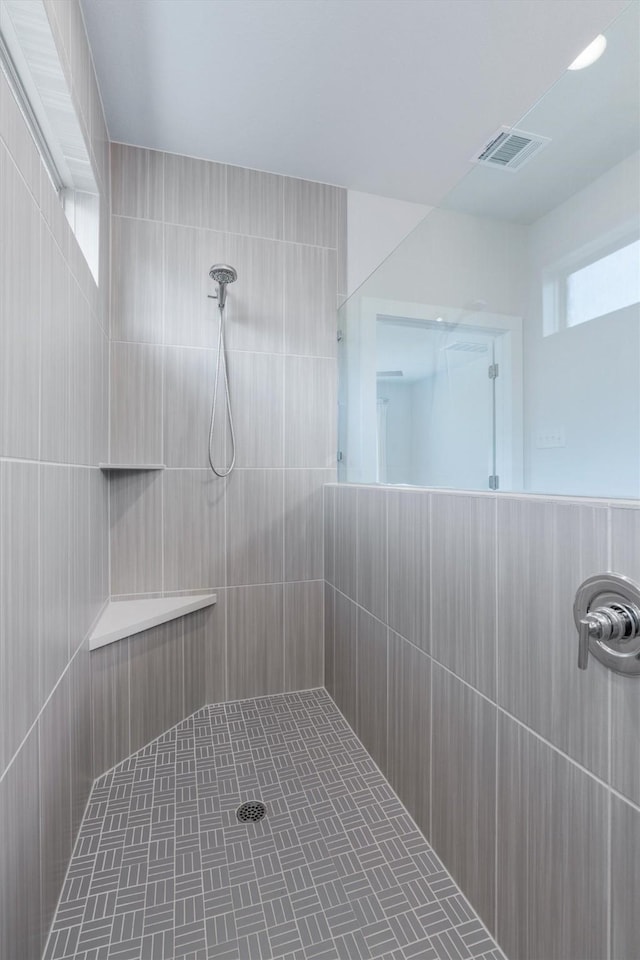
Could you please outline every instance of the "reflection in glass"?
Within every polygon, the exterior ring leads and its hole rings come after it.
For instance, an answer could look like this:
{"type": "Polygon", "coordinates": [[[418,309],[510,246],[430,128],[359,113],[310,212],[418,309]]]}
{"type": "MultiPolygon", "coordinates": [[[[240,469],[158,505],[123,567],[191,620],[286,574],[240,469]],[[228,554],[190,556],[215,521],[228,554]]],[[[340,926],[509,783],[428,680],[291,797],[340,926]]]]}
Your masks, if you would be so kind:
{"type": "Polygon", "coordinates": [[[478,165],[340,308],[340,417],[341,479],[349,481],[635,498],[640,495],[640,4],[634,1],[608,29],[605,54],[588,69],[567,73],[516,126],[550,141],[515,172],[478,165]]]}

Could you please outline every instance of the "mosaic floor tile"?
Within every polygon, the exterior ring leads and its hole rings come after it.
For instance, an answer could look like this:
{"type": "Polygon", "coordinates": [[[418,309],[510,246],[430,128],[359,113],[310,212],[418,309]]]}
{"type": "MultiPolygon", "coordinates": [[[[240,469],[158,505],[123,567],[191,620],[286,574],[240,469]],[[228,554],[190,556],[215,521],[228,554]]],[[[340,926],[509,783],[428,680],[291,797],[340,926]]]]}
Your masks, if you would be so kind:
{"type": "Polygon", "coordinates": [[[94,785],[47,944],[45,960],[393,960],[505,960],[502,954],[325,691],[314,690],[205,707],[98,779],[94,785]],[[239,824],[235,810],[248,800],[261,800],[267,807],[265,819],[239,824]]]}

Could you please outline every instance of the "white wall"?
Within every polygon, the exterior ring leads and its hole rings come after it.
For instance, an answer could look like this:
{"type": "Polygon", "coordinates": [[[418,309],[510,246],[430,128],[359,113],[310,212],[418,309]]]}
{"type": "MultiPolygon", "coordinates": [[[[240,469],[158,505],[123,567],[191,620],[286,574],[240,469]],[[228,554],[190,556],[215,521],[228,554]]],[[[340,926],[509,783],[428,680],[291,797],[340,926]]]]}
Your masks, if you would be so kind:
{"type": "Polygon", "coordinates": [[[348,292],[349,296],[379,265],[417,225],[431,209],[425,205],[349,190],[347,196],[348,226],[348,292]]]}
{"type": "Polygon", "coordinates": [[[383,482],[394,484],[411,482],[411,470],[413,442],[412,406],[411,383],[383,381],[377,384],[377,396],[388,400],[386,420],[387,424],[386,449],[387,453],[386,464],[386,475],[383,482]]]}
{"type": "Polygon", "coordinates": [[[543,336],[542,272],[553,265],[629,222],[637,224],[640,204],[639,154],[634,154],[535,223],[530,229],[530,294],[525,326],[525,490],[580,495],[635,497],[640,496],[640,392],[638,370],[640,363],[640,307],[634,306],[545,337],[543,336]],[[538,437],[545,432],[563,434],[565,446],[540,449],[538,437]]]}

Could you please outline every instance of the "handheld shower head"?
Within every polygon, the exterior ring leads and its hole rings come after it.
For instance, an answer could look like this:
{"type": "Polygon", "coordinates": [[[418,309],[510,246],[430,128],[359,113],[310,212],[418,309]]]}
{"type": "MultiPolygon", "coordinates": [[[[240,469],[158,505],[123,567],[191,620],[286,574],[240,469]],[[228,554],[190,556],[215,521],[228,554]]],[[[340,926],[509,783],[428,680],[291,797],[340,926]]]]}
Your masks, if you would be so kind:
{"type": "Polygon", "coordinates": [[[237,272],[235,268],[226,264],[214,264],[209,271],[209,277],[218,283],[218,302],[220,309],[224,308],[226,300],[226,288],[229,283],[234,283],[237,279],[237,272]]]}

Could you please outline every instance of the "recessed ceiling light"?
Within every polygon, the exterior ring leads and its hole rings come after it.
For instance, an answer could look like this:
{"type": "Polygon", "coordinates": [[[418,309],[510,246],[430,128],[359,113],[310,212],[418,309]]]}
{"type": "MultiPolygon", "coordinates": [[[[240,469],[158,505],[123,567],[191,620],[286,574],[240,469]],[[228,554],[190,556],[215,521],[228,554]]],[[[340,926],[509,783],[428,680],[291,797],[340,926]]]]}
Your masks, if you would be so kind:
{"type": "Polygon", "coordinates": [[[580,70],[589,66],[595,62],[603,53],[608,43],[604,35],[598,35],[575,59],[569,66],[568,69],[573,71],[580,70]]]}
{"type": "Polygon", "coordinates": [[[436,320],[436,322],[443,322],[443,318],[441,317],[437,317],[436,320]]]}

